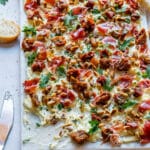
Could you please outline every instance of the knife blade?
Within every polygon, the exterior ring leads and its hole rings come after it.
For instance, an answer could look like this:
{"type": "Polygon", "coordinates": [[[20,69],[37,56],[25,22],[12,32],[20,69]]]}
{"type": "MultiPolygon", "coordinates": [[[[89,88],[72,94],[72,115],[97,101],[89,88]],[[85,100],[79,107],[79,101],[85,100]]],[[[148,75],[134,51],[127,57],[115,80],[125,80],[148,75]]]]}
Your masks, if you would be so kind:
{"type": "Polygon", "coordinates": [[[3,105],[1,114],[0,119],[0,150],[2,150],[6,142],[8,136],[11,130],[13,124],[14,112],[13,107],[13,103],[12,94],[11,96],[10,92],[6,91],[8,92],[5,92],[5,95],[3,99],[3,105]]]}

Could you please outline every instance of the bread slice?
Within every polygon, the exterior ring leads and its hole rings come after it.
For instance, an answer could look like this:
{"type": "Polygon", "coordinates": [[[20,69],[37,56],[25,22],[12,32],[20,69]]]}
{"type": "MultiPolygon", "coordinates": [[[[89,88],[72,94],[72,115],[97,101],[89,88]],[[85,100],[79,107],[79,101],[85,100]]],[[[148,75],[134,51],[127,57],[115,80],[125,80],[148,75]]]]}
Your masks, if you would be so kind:
{"type": "Polygon", "coordinates": [[[150,0],[138,0],[138,1],[142,8],[143,8],[150,12],[150,0]]]}
{"type": "Polygon", "coordinates": [[[0,20],[0,43],[9,43],[17,39],[20,33],[20,29],[19,24],[18,26],[15,22],[7,20],[0,20]]]}

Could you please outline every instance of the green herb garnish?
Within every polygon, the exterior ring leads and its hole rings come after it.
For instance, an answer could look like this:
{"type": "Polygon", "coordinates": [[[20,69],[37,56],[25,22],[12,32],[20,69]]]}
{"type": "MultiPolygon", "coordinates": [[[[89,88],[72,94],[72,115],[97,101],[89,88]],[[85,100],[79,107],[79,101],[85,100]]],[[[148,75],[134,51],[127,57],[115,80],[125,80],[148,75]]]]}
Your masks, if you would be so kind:
{"type": "Polygon", "coordinates": [[[37,122],[36,125],[36,127],[40,127],[41,125],[41,124],[37,122]]]}
{"type": "Polygon", "coordinates": [[[30,140],[30,138],[25,139],[23,140],[23,144],[25,144],[29,142],[30,140]]]}
{"type": "Polygon", "coordinates": [[[62,66],[61,66],[57,68],[57,74],[61,77],[65,77],[66,76],[66,72],[64,67],[62,66]]]}
{"type": "Polygon", "coordinates": [[[144,78],[149,78],[150,80],[150,66],[147,66],[146,72],[142,75],[144,78]]]}
{"type": "Polygon", "coordinates": [[[45,88],[47,84],[48,83],[51,76],[51,73],[47,73],[49,74],[43,75],[41,76],[40,83],[39,84],[40,88],[45,88]]]}
{"type": "Polygon", "coordinates": [[[119,49],[123,51],[128,47],[129,47],[131,43],[134,39],[135,38],[131,38],[126,40],[122,43],[123,44],[119,43],[119,49]]]}
{"type": "Polygon", "coordinates": [[[149,113],[143,118],[150,120],[150,113],[149,113]]]}
{"type": "Polygon", "coordinates": [[[125,6],[119,9],[119,7],[116,7],[116,13],[122,13],[126,12],[127,8],[127,6],[125,6]]]}
{"type": "Polygon", "coordinates": [[[96,132],[99,128],[98,129],[99,122],[96,120],[93,120],[89,121],[89,122],[91,126],[91,127],[88,133],[91,135],[92,134],[96,132]]]}
{"type": "Polygon", "coordinates": [[[57,105],[58,110],[62,110],[64,106],[60,103],[60,104],[57,105]]]}
{"type": "Polygon", "coordinates": [[[97,108],[91,108],[91,113],[93,113],[97,114],[97,108]]]}
{"type": "Polygon", "coordinates": [[[65,16],[64,21],[64,25],[70,27],[73,20],[77,19],[77,16],[75,16],[71,13],[73,12],[71,11],[65,16]]]}
{"type": "Polygon", "coordinates": [[[32,36],[36,35],[36,29],[34,27],[30,26],[25,26],[23,30],[21,31],[24,32],[26,36],[30,36],[28,35],[32,36]]]}
{"type": "Polygon", "coordinates": [[[8,0],[0,0],[0,4],[5,5],[7,4],[5,3],[9,1],[8,0]]]}
{"type": "Polygon", "coordinates": [[[92,12],[94,14],[99,14],[101,12],[97,9],[92,9],[91,13],[92,12]]]}
{"type": "Polygon", "coordinates": [[[121,106],[119,107],[122,109],[126,109],[133,106],[137,104],[137,101],[133,100],[129,100],[121,106]]]}
{"type": "Polygon", "coordinates": [[[99,66],[96,71],[100,74],[102,75],[103,73],[103,71],[99,66]]]}
{"type": "Polygon", "coordinates": [[[34,52],[27,57],[27,62],[28,66],[32,65],[37,55],[37,54],[38,53],[34,52]]]}
{"type": "Polygon", "coordinates": [[[111,91],[113,88],[113,86],[111,86],[111,82],[109,78],[107,78],[105,84],[103,86],[104,89],[108,91],[111,91]]]}

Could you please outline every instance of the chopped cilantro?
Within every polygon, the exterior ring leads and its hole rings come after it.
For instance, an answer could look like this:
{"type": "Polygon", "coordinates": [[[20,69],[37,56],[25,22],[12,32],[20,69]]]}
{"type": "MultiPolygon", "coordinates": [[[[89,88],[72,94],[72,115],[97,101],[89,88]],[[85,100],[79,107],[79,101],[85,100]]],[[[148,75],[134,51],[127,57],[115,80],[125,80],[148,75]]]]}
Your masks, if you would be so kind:
{"type": "Polygon", "coordinates": [[[150,120],[150,113],[149,113],[143,118],[150,120]]]}
{"type": "Polygon", "coordinates": [[[76,119],[75,119],[71,121],[75,124],[77,124],[78,120],[76,119]]]}
{"type": "Polygon", "coordinates": [[[104,89],[108,91],[111,91],[113,88],[113,86],[111,86],[111,82],[109,78],[107,78],[105,84],[103,86],[104,89]]]}
{"type": "Polygon", "coordinates": [[[135,38],[130,38],[126,40],[122,43],[123,44],[119,43],[119,49],[123,51],[128,47],[129,47],[131,43],[134,39],[135,38]]]}
{"type": "Polygon", "coordinates": [[[103,70],[99,67],[98,66],[97,71],[98,73],[102,75],[103,74],[103,70]]]}
{"type": "Polygon", "coordinates": [[[39,83],[40,88],[42,88],[46,87],[47,83],[48,83],[51,76],[51,73],[49,73],[45,75],[42,75],[40,81],[40,85],[39,83]]]}
{"type": "Polygon", "coordinates": [[[97,113],[97,108],[91,108],[91,113],[97,113]]]}
{"type": "Polygon", "coordinates": [[[41,124],[37,122],[36,125],[36,127],[40,127],[41,125],[41,124]]]}
{"type": "Polygon", "coordinates": [[[78,16],[74,16],[72,13],[72,11],[71,11],[65,16],[64,21],[64,25],[69,27],[70,26],[71,26],[72,21],[78,18],[76,17],[78,16]]]}
{"type": "Polygon", "coordinates": [[[29,142],[30,140],[30,138],[25,139],[23,140],[23,144],[25,144],[29,142]]]}
{"type": "Polygon", "coordinates": [[[36,29],[34,27],[30,26],[25,26],[23,30],[21,31],[24,32],[26,36],[30,36],[28,35],[32,36],[36,35],[36,29]]]}
{"type": "Polygon", "coordinates": [[[72,110],[73,109],[69,108],[67,110],[68,112],[72,110]]]}
{"type": "Polygon", "coordinates": [[[62,66],[61,66],[57,68],[57,74],[61,77],[65,77],[66,73],[65,68],[62,66]]]}
{"type": "Polygon", "coordinates": [[[126,19],[125,17],[125,22],[129,24],[131,22],[131,18],[127,17],[126,19]]]}
{"type": "Polygon", "coordinates": [[[8,0],[0,0],[0,4],[5,5],[7,4],[5,3],[9,1],[8,0]]]}
{"type": "Polygon", "coordinates": [[[101,12],[97,9],[92,9],[91,13],[92,12],[94,14],[99,14],[101,12]]]}
{"type": "Polygon", "coordinates": [[[91,127],[88,133],[91,135],[92,134],[96,132],[99,128],[98,129],[99,122],[96,120],[93,120],[89,121],[89,122],[91,126],[91,127]]]}
{"type": "Polygon", "coordinates": [[[126,109],[133,106],[137,104],[137,101],[133,100],[129,100],[121,106],[119,107],[122,109],[126,109]]]}
{"type": "Polygon", "coordinates": [[[35,52],[31,53],[27,58],[27,62],[28,66],[32,65],[37,55],[37,53],[35,52]]]}
{"type": "Polygon", "coordinates": [[[146,71],[142,76],[145,78],[149,78],[150,80],[150,65],[148,66],[147,67],[146,71]]]}
{"type": "Polygon", "coordinates": [[[123,7],[119,9],[119,7],[115,7],[116,9],[116,13],[122,13],[126,12],[127,8],[126,4],[124,7],[123,5],[123,7]]]}
{"type": "Polygon", "coordinates": [[[62,110],[64,106],[60,103],[60,104],[57,105],[58,110],[62,110]]]}

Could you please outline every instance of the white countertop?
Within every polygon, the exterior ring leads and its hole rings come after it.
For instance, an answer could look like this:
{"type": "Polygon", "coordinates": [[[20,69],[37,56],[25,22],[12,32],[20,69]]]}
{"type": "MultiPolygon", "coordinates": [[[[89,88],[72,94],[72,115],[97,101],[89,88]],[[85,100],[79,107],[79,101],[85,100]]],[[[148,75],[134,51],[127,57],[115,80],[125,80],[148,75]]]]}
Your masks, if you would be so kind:
{"type": "MultiPolygon", "coordinates": [[[[0,100],[2,99],[5,91],[8,90],[11,92],[14,98],[15,106],[15,112],[14,123],[13,128],[8,138],[8,140],[5,147],[5,150],[20,150],[20,126],[20,107],[19,90],[19,86],[20,82],[19,75],[20,71],[19,70],[19,40],[11,44],[5,45],[0,45],[0,100]]],[[[0,5],[0,19],[7,18],[11,20],[15,21],[19,23],[19,0],[9,0],[9,2],[5,5],[7,6],[0,5]]]]}

